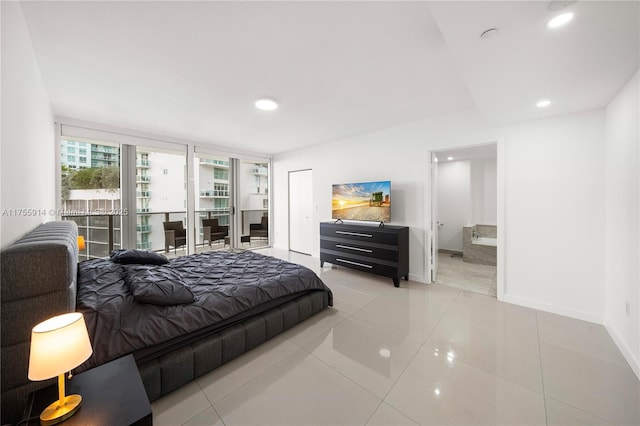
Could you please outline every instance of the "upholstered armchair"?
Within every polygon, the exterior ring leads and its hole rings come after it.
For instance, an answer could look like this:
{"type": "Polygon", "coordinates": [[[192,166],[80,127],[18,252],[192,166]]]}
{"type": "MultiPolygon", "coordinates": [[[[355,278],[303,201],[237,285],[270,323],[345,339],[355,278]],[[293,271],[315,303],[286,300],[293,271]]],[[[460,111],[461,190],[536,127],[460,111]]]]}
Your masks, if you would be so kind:
{"type": "Polygon", "coordinates": [[[264,215],[261,219],[261,223],[250,223],[250,237],[268,238],[268,217],[264,215]]]}
{"type": "Polygon", "coordinates": [[[212,242],[213,241],[224,240],[225,237],[228,236],[228,231],[229,227],[224,225],[218,225],[218,219],[202,219],[203,231],[203,242],[208,241],[210,247],[212,242]]]}
{"type": "Polygon", "coordinates": [[[170,247],[174,247],[174,254],[178,248],[186,245],[186,231],[183,226],[183,221],[169,221],[167,222],[163,222],[163,224],[165,235],[165,252],[168,252],[170,247]]]}

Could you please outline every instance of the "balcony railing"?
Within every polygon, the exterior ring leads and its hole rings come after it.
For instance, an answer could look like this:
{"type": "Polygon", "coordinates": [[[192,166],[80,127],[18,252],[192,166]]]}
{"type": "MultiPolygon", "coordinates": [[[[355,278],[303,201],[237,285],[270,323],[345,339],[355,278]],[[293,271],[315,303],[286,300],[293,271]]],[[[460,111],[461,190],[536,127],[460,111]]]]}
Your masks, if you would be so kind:
{"type": "Polygon", "coordinates": [[[200,158],[200,159],[199,163],[203,165],[212,165],[217,166],[228,167],[228,161],[206,159],[200,158]]]}
{"type": "Polygon", "coordinates": [[[137,175],[136,178],[136,182],[150,182],[150,176],[142,175],[137,175]]]}
{"type": "Polygon", "coordinates": [[[137,191],[136,194],[137,197],[142,198],[149,198],[151,195],[151,191],[137,191]]]}
{"type": "Polygon", "coordinates": [[[92,144],[91,149],[92,153],[112,153],[116,154],[119,152],[119,148],[115,147],[108,146],[102,145],[98,145],[92,144]]]}
{"type": "MultiPolygon", "coordinates": [[[[120,225],[122,217],[118,215],[75,215],[71,216],[63,216],[63,220],[74,220],[78,225],[79,233],[85,237],[86,248],[79,253],[79,259],[84,260],[107,257],[115,249],[121,248],[122,234],[120,225]]],[[[165,252],[165,237],[162,222],[171,221],[181,221],[186,224],[186,211],[151,212],[145,207],[145,213],[137,214],[146,218],[137,220],[145,222],[136,224],[136,232],[135,245],[137,249],[151,250],[161,252],[165,252]]],[[[196,211],[194,220],[189,221],[189,225],[196,230],[196,245],[199,251],[203,249],[203,243],[209,250],[209,246],[202,241],[202,218],[217,218],[220,225],[229,225],[230,221],[229,208],[225,207],[216,208],[196,211]]],[[[220,242],[214,249],[220,249],[226,246],[220,242]]],[[[189,231],[187,235],[192,235],[189,231]]]]}
{"type": "Polygon", "coordinates": [[[256,166],[252,168],[251,173],[255,175],[267,176],[268,174],[268,169],[265,167],[256,166]]]}
{"type": "Polygon", "coordinates": [[[200,197],[223,197],[228,198],[229,196],[229,191],[227,190],[200,190],[200,197]]]}
{"type": "Polygon", "coordinates": [[[72,216],[62,216],[62,220],[73,220],[78,226],[79,235],[85,236],[85,249],[79,252],[79,260],[86,260],[108,256],[114,249],[120,248],[121,235],[120,224],[120,216],[116,215],[77,215],[72,216]]]}
{"type": "Polygon", "coordinates": [[[229,207],[215,207],[210,209],[202,210],[198,211],[200,217],[208,217],[212,215],[212,214],[216,216],[221,215],[228,215],[229,213],[229,207]]]}
{"type": "Polygon", "coordinates": [[[152,225],[137,225],[136,228],[137,232],[143,233],[147,233],[151,232],[152,228],[152,225]]]}
{"type": "Polygon", "coordinates": [[[136,166],[139,167],[149,167],[149,160],[137,160],[136,162],[136,166]]]}
{"type": "Polygon", "coordinates": [[[136,248],[140,250],[150,250],[151,248],[151,242],[147,241],[146,242],[142,242],[138,241],[136,244],[136,248]]]}

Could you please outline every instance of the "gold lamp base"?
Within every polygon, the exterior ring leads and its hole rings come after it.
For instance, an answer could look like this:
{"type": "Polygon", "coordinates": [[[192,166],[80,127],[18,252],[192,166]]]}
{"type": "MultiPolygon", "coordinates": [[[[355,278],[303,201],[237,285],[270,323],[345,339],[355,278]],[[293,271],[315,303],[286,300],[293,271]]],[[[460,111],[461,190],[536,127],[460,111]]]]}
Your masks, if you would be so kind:
{"type": "Polygon", "coordinates": [[[79,409],[81,405],[82,399],[81,395],[73,394],[56,401],[48,406],[40,415],[40,423],[44,426],[54,425],[64,421],[74,415],[79,409]]]}

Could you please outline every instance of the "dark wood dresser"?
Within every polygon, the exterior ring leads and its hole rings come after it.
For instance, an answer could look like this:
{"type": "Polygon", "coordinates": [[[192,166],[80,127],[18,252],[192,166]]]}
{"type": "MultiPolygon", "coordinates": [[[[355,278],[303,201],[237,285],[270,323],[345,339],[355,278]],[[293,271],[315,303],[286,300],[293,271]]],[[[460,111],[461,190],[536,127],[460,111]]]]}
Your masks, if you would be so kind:
{"type": "Polygon", "coordinates": [[[409,265],[409,227],[386,225],[382,227],[375,225],[338,224],[331,222],[321,222],[320,227],[320,257],[321,267],[325,262],[393,278],[394,287],[399,287],[399,280],[402,276],[408,281],[409,265]]]}

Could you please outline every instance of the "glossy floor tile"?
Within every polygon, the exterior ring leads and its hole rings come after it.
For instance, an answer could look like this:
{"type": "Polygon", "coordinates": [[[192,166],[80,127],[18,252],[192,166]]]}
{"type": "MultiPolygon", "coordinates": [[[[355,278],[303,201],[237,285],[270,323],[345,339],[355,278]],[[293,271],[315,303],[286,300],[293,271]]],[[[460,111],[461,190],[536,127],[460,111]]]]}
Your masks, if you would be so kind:
{"type": "Polygon", "coordinates": [[[630,369],[623,367],[582,354],[551,345],[542,343],[541,348],[545,394],[550,397],[615,424],[634,425],[640,424],[640,384],[633,374],[630,369]]]}
{"type": "Polygon", "coordinates": [[[402,281],[397,289],[389,279],[326,264],[320,268],[318,258],[267,248],[261,252],[305,265],[315,271],[334,292],[335,305],[238,358],[153,403],[154,424],[161,425],[442,425],[640,425],[640,383],[602,326],[501,302],[492,297],[450,286],[402,281]]]}
{"type": "Polygon", "coordinates": [[[420,424],[431,425],[457,425],[480,424],[515,425],[546,425],[544,396],[468,364],[446,354],[439,354],[425,346],[417,355],[384,400],[391,406],[420,424]]]}
{"type": "Polygon", "coordinates": [[[318,337],[303,347],[316,357],[381,399],[386,395],[400,375],[405,369],[420,347],[422,342],[407,335],[397,334],[367,323],[356,318],[348,318],[324,334],[318,337]]]}
{"type": "Polygon", "coordinates": [[[459,295],[448,310],[447,315],[452,316],[472,322],[483,326],[490,327],[502,332],[520,335],[522,337],[533,339],[538,339],[538,330],[537,319],[535,310],[503,302],[497,301],[494,297],[485,296],[474,293],[463,291],[459,295]]]}
{"type": "Polygon", "coordinates": [[[497,288],[497,271],[496,266],[475,264],[462,261],[462,256],[458,255],[453,255],[449,253],[439,252],[438,259],[438,271],[436,283],[447,286],[485,295],[496,296],[497,288]]]}
{"type": "Polygon", "coordinates": [[[366,424],[368,426],[387,426],[391,425],[402,426],[417,426],[418,424],[384,402],[382,402],[373,415],[366,424]]]}
{"type": "Polygon", "coordinates": [[[603,325],[578,320],[544,312],[537,312],[539,328],[539,333],[540,341],[597,358],[601,360],[611,362],[623,367],[628,367],[628,364],[603,325]]]}
{"type": "Polygon", "coordinates": [[[225,425],[256,425],[260,424],[283,425],[325,425],[364,424],[379,405],[380,400],[361,387],[304,350],[300,349],[260,375],[246,385],[213,405],[225,425]]]}
{"type": "Polygon", "coordinates": [[[210,402],[214,403],[242,386],[286,356],[298,349],[297,345],[280,335],[264,343],[253,350],[238,357],[197,379],[196,381],[210,402]]]}
{"type": "Polygon", "coordinates": [[[548,397],[546,399],[547,423],[550,426],[602,426],[612,424],[602,419],[590,414],[548,397]]]}
{"type": "Polygon", "coordinates": [[[442,314],[439,310],[429,310],[418,305],[409,303],[407,300],[398,300],[382,296],[354,313],[351,317],[368,323],[381,330],[389,331],[399,335],[409,337],[421,343],[424,342],[438,323],[442,314]]]}
{"type": "Polygon", "coordinates": [[[476,367],[528,388],[539,393],[543,392],[541,367],[538,341],[499,331],[495,328],[480,325],[450,316],[443,319],[424,346],[433,350],[435,354],[439,353],[441,356],[452,357],[476,367]]]}

